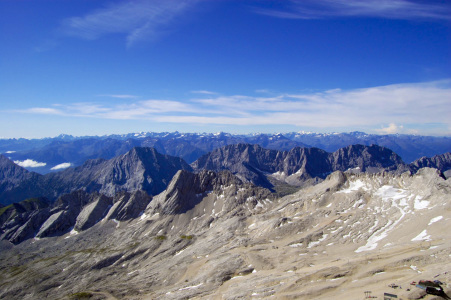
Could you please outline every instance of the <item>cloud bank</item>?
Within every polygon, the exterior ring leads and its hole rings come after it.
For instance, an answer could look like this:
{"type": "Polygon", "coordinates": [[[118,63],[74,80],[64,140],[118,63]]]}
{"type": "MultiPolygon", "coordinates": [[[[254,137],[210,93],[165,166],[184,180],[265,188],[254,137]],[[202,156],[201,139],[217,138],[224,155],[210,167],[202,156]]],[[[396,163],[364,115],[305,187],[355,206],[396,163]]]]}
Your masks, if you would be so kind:
{"type": "Polygon", "coordinates": [[[46,163],[40,162],[35,161],[31,159],[27,159],[23,161],[14,161],[14,163],[22,167],[27,168],[31,168],[42,167],[46,166],[46,163]]]}
{"type": "Polygon", "coordinates": [[[283,93],[273,96],[264,97],[260,96],[236,95],[204,94],[184,101],[162,100],[154,99],[116,104],[79,103],[71,105],[63,105],[57,104],[52,107],[32,108],[20,111],[26,113],[124,120],[148,120],[161,123],[194,124],[212,124],[242,126],[269,125],[289,125],[304,128],[316,128],[320,130],[330,128],[373,128],[373,132],[388,133],[421,133],[423,128],[431,125],[442,128],[449,134],[451,127],[451,79],[433,82],[390,85],[350,90],[337,89],[314,93],[283,93]]]}
{"type": "Polygon", "coordinates": [[[447,20],[451,19],[451,6],[445,2],[430,1],[398,0],[339,0],[335,1],[325,0],[290,0],[285,2],[287,6],[279,10],[269,9],[256,9],[255,11],[258,13],[280,18],[303,19],[317,19],[339,17],[372,17],[394,19],[415,20],[419,18],[424,19],[430,19],[447,20]]]}

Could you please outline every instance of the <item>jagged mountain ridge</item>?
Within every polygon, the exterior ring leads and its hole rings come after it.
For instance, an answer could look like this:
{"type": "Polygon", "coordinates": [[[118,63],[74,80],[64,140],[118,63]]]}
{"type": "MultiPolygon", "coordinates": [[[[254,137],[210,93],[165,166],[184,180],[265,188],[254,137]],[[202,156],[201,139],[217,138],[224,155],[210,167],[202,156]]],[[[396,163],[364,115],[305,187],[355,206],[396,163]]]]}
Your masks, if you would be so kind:
{"type": "Polygon", "coordinates": [[[451,152],[450,152],[434,156],[430,158],[426,157],[423,157],[417,160],[410,164],[413,169],[417,169],[417,170],[425,167],[434,168],[440,170],[449,176],[450,174],[451,176],[451,152]]]}
{"type": "Polygon", "coordinates": [[[257,144],[265,148],[277,150],[289,150],[295,147],[316,147],[331,152],[350,145],[357,144],[369,145],[374,144],[390,148],[403,158],[405,162],[409,163],[423,156],[429,157],[451,151],[451,137],[435,137],[408,135],[377,135],[358,132],[331,134],[297,133],[240,135],[225,133],[181,133],[177,132],[165,133],[144,132],[137,134],[113,135],[98,137],[74,137],[65,135],[54,138],[35,140],[18,139],[0,140],[0,153],[7,155],[10,159],[20,161],[30,159],[47,164],[42,167],[34,167],[29,169],[41,173],[51,172],[53,168],[63,163],[79,166],[89,159],[94,159],[98,158],[109,159],[122,154],[137,146],[155,148],[159,153],[182,157],[188,164],[193,162],[201,156],[217,148],[240,143],[257,144]]]}
{"type": "MultiPolygon", "coordinates": [[[[446,283],[451,280],[449,271],[450,240],[446,221],[450,219],[450,180],[445,180],[436,169],[422,169],[416,174],[363,173],[358,174],[335,172],[321,183],[280,199],[270,199],[256,191],[239,197],[249,189],[229,174],[217,180],[218,174],[206,171],[196,174],[180,171],[159,198],[158,205],[152,200],[140,215],[125,221],[105,217],[90,228],[58,236],[51,236],[25,241],[12,248],[4,242],[0,244],[0,266],[2,282],[0,297],[11,299],[26,299],[47,298],[56,293],[62,297],[83,292],[100,297],[147,299],[213,299],[219,297],[226,299],[249,298],[343,299],[361,299],[365,290],[378,296],[387,291],[387,285],[394,282],[404,287],[417,278],[435,278],[446,283]],[[199,198],[190,209],[174,210],[174,200],[182,202],[194,190],[199,198]]],[[[417,292],[404,289],[392,291],[404,299],[417,292]]]]}
{"type": "Polygon", "coordinates": [[[124,154],[109,160],[100,159],[87,161],[85,164],[76,168],[70,168],[60,172],[43,175],[34,176],[23,180],[12,189],[0,191],[0,199],[3,204],[8,204],[14,202],[18,202],[27,198],[36,197],[44,197],[53,200],[66,193],[82,189],[89,193],[94,191],[99,192],[108,196],[112,196],[119,191],[127,191],[131,192],[141,190],[153,195],[157,194],[164,190],[174,175],[181,169],[191,170],[190,166],[180,158],[161,154],[152,148],[137,147],[124,154]]]}
{"type": "Polygon", "coordinates": [[[389,149],[375,145],[368,146],[358,145],[352,145],[338,150],[332,153],[316,148],[303,148],[297,147],[287,151],[281,151],[265,149],[257,145],[239,144],[222,147],[200,158],[191,165],[196,170],[202,169],[219,170],[227,169],[243,179],[268,188],[275,187],[271,182],[272,178],[294,185],[300,186],[306,182],[318,182],[334,171],[345,171],[349,169],[355,169],[360,172],[370,172],[393,171],[402,172],[410,169],[398,155],[389,149]]]}
{"type": "MultiPolygon", "coordinates": [[[[370,146],[355,145],[340,149],[333,153],[328,153],[323,150],[315,148],[294,148],[289,151],[280,151],[263,148],[257,145],[238,144],[223,147],[213,151],[192,164],[193,168],[199,171],[203,169],[216,170],[228,170],[237,175],[242,179],[267,188],[272,188],[279,182],[294,186],[301,186],[305,184],[317,183],[333,171],[354,168],[356,172],[365,172],[392,171],[401,172],[407,170],[415,171],[423,165],[435,166],[443,172],[449,167],[451,158],[449,154],[438,156],[426,164],[427,158],[417,164],[405,165],[397,154],[388,149],[374,145],[370,146]]],[[[81,166],[74,168],[70,168],[60,172],[43,175],[26,171],[3,157],[4,173],[9,171],[8,179],[9,185],[3,184],[0,190],[0,203],[7,204],[35,197],[44,197],[53,200],[63,194],[82,189],[91,192],[97,191],[111,197],[118,191],[124,190],[130,192],[138,190],[143,190],[152,195],[157,194],[166,188],[173,175],[180,169],[191,170],[191,167],[180,158],[160,154],[153,148],[136,147],[125,154],[109,160],[99,159],[89,160],[81,166]]]]}

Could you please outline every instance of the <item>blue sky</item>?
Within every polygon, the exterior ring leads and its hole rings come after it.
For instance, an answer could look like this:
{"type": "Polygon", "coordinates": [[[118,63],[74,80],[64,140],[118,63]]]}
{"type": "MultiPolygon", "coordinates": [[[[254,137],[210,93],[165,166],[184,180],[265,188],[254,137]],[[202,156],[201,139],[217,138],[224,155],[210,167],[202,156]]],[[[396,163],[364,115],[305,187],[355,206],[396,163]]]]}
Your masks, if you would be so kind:
{"type": "Polygon", "coordinates": [[[408,133],[428,135],[451,135],[451,1],[383,0],[290,0],[282,1],[260,0],[154,0],[130,1],[78,0],[0,0],[0,137],[48,137],[65,133],[79,136],[148,131],[214,132],[221,131],[236,133],[306,131],[326,132],[363,131],[370,133],[408,133]]]}

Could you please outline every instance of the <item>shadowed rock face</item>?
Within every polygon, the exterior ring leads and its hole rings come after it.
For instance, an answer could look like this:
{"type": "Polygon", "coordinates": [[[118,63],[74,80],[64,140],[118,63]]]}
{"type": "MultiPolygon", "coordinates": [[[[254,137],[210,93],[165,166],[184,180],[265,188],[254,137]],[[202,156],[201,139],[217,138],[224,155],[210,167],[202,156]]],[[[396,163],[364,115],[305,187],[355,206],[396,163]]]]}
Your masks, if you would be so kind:
{"type": "Polygon", "coordinates": [[[27,170],[17,165],[4,156],[0,154],[0,184],[4,190],[13,187],[22,181],[30,177],[31,173],[27,170]]]}
{"type": "Polygon", "coordinates": [[[77,191],[70,194],[64,195],[59,198],[58,199],[53,207],[50,211],[50,216],[41,226],[35,237],[41,238],[60,235],[70,230],[75,224],[77,218],[83,207],[89,203],[95,195],[90,195],[83,191],[77,191]]]}
{"type": "Polygon", "coordinates": [[[148,194],[143,191],[137,191],[133,193],[122,192],[117,194],[116,195],[113,200],[114,204],[108,212],[106,219],[114,219],[120,221],[124,221],[139,217],[151,200],[151,198],[148,194]]]}
{"type": "Polygon", "coordinates": [[[36,173],[27,171],[27,170],[17,165],[4,156],[0,154],[0,203],[5,205],[22,200],[28,198],[28,192],[30,188],[25,185],[20,186],[24,182],[33,182],[42,176],[36,173]]]}
{"type": "Polygon", "coordinates": [[[241,178],[255,184],[269,188],[273,186],[268,179],[268,175],[274,174],[291,184],[300,185],[304,181],[314,178],[324,179],[327,175],[337,170],[344,171],[355,168],[358,172],[405,171],[409,169],[398,155],[389,149],[373,145],[369,146],[355,145],[340,149],[332,153],[316,148],[304,148],[296,147],[289,151],[281,151],[264,149],[257,145],[240,144],[221,148],[203,156],[193,163],[192,167],[197,170],[205,169],[210,170],[229,170],[241,178]]]}
{"type": "Polygon", "coordinates": [[[44,198],[27,199],[19,203],[15,203],[3,208],[0,217],[0,239],[4,240],[8,240],[14,243],[19,243],[26,239],[33,237],[42,224],[50,215],[49,201],[44,198]]]}
{"type": "Polygon", "coordinates": [[[82,231],[87,229],[91,227],[101,220],[106,214],[113,203],[112,199],[103,195],[99,195],[95,200],[90,202],[89,204],[85,205],[77,217],[74,227],[75,231],[82,231]]]}
{"type": "Polygon", "coordinates": [[[439,169],[442,172],[446,172],[446,171],[451,169],[451,152],[450,152],[434,156],[430,158],[427,157],[423,157],[417,160],[410,164],[415,170],[417,170],[426,167],[439,169]]]}
{"type": "Polygon", "coordinates": [[[61,196],[56,202],[49,206],[48,202],[38,199],[31,199],[5,207],[0,217],[2,221],[0,224],[0,239],[9,241],[15,244],[17,244],[34,237],[40,238],[58,236],[65,234],[72,229],[79,232],[89,229],[103,219],[114,219],[118,221],[125,221],[139,217],[146,208],[152,198],[145,191],[136,191],[132,193],[125,192],[121,192],[113,197],[108,197],[98,193],[93,193],[89,194],[82,190],[61,196]]]}

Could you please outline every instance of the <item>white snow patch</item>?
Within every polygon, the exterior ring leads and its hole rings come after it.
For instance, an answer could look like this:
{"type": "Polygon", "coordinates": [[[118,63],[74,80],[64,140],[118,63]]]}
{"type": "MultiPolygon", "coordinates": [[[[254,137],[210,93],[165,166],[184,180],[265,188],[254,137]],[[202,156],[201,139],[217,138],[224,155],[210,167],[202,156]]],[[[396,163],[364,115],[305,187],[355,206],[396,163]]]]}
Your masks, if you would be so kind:
{"type": "Polygon", "coordinates": [[[292,244],[289,246],[294,248],[297,247],[300,247],[304,244],[302,243],[297,243],[296,244],[292,244]]]}
{"type": "Polygon", "coordinates": [[[415,199],[414,204],[414,209],[420,210],[423,209],[427,208],[429,205],[429,201],[424,200],[420,200],[423,198],[421,196],[417,196],[415,199]]]}
{"type": "MultiPolygon", "coordinates": [[[[385,238],[388,234],[388,232],[392,230],[403,217],[404,213],[396,222],[388,221],[386,225],[375,232],[373,233],[367,241],[367,244],[358,248],[355,252],[358,253],[360,252],[374,250],[377,246],[379,241],[385,238]]],[[[376,224],[378,223],[376,219],[376,224]]]]}
{"type": "Polygon", "coordinates": [[[191,289],[197,288],[203,285],[203,283],[201,283],[199,284],[194,286],[190,286],[182,288],[179,289],[179,291],[191,289]]]}
{"type": "Polygon", "coordinates": [[[120,226],[120,221],[119,221],[115,219],[111,219],[117,224],[116,228],[119,228],[120,226]]]}
{"type": "Polygon", "coordinates": [[[427,230],[423,230],[421,233],[411,240],[412,241],[429,241],[430,239],[430,235],[427,235],[427,230]]]}
{"type": "Polygon", "coordinates": [[[259,201],[258,201],[256,206],[254,207],[256,208],[260,208],[258,207],[264,208],[264,205],[259,201]]]}
{"type": "Polygon", "coordinates": [[[177,256],[181,254],[185,249],[183,249],[177,252],[176,253],[174,256],[177,256]]]}
{"type": "Polygon", "coordinates": [[[430,225],[436,222],[441,220],[442,218],[443,220],[443,216],[437,216],[439,217],[432,218],[428,224],[429,225],[430,225]]]}
{"type": "Polygon", "coordinates": [[[273,172],[272,176],[278,179],[282,179],[282,178],[286,177],[286,175],[283,171],[279,171],[274,173],[273,172]]]}
{"type": "Polygon", "coordinates": [[[394,200],[399,200],[408,196],[406,190],[394,188],[393,186],[385,185],[384,185],[377,190],[375,194],[381,197],[383,201],[387,201],[391,199],[394,200]]]}
{"type": "Polygon", "coordinates": [[[315,242],[310,242],[307,247],[307,248],[311,248],[321,243],[319,242],[321,241],[313,241],[315,242]]]}
{"type": "Polygon", "coordinates": [[[368,190],[368,189],[365,185],[365,183],[361,180],[357,180],[355,181],[351,181],[348,188],[337,192],[338,193],[350,193],[356,191],[360,190],[358,189],[368,190]]]}
{"type": "MultiPolygon", "coordinates": [[[[375,195],[380,196],[384,202],[390,203],[392,207],[396,207],[402,215],[397,220],[393,221],[388,221],[387,224],[372,234],[368,240],[366,245],[360,247],[355,251],[356,253],[364,251],[374,250],[377,246],[378,242],[386,237],[390,231],[394,229],[399,222],[404,218],[408,211],[406,197],[408,196],[408,192],[406,190],[394,188],[393,186],[385,185],[376,191],[375,195]]],[[[376,220],[375,225],[368,231],[372,232],[378,224],[378,220],[376,220]]],[[[378,209],[382,211],[382,207],[378,209]]]]}

